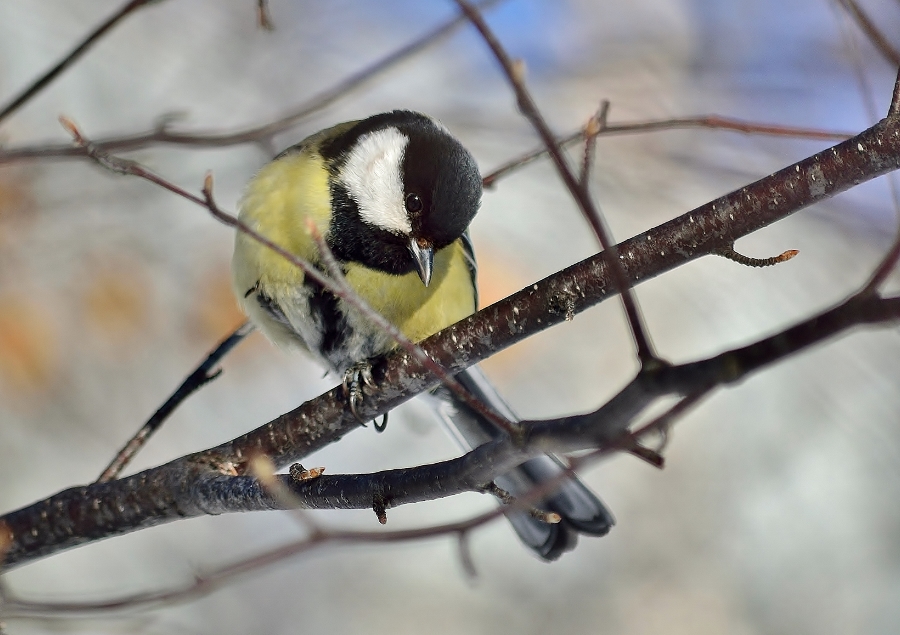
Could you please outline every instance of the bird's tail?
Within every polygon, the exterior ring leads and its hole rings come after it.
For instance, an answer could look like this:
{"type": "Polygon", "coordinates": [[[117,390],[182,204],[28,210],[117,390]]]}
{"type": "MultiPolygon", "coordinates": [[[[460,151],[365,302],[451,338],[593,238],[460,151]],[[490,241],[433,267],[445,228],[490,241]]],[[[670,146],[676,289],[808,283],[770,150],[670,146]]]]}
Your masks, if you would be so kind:
{"type": "MultiPolygon", "coordinates": [[[[512,512],[507,516],[521,540],[543,559],[550,561],[560,558],[561,554],[574,548],[579,533],[598,536],[605,535],[615,523],[613,516],[598,497],[576,478],[564,480],[555,492],[536,505],[540,509],[555,512],[563,518],[560,523],[550,524],[536,518],[525,512],[512,512]]],[[[458,399],[447,388],[438,388],[431,399],[439,417],[464,449],[468,450],[478,446],[501,434],[494,425],[458,399]]],[[[552,455],[543,455],[529,460],[505,475],[495,479],[496,485],[516,497],[528,494],[535,486],[558,476],[564,469],[560,461],[552,455]]],[[[455,377],[474,396],[508,419],[517,420],[513,412],[478,368],[473,366],[455,377]]]]}

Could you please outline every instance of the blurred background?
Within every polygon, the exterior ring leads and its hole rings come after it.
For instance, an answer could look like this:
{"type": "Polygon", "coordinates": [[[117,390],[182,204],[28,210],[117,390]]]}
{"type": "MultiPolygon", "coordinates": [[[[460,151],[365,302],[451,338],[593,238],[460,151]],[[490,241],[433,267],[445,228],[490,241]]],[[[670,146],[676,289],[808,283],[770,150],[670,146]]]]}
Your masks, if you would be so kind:
{"type": "MultiPolygon", "coordinates": [[[[480,529],[471,542],[478,578],[465,575],[453,540],[327,550],[279,564],[188,604],[107,620],[7,622],[9,633],[492,633],[895,633],[900,623],[900,389],[900,341],[894,328],[855,332],[717,393],[675,427],[663,472],[623,455],[612,458],[583,474],[618,516],[615,529],[548,566],[526,552],[503,521],[480,529]]],[[[0,164],[0,509],[8,511],[96,477],[122,443],[153,412],[201,358],[242,319],[231,296],[228,270],[233,234],[202,210],[141,180],[113,175],[84,160],[30,160],[0,164]]],[[[858,132],[886,110],[895,74],[836,3],[825,0],[638,0],[628,3],[587,0],[505,0],[486,14],[513,56],[524,58],[535,97],[556,132],[574,131],[608,98],[611,123],[712,113],[769,123],[858,132]]],[[[56,119],[68,115],[92,138],[148,130],[163,119],[181,131],[228,131],[271,121],[455,15],[452,2],[271,1],[274,32],[258,29],[252,0],[166,0],[130,16],[57,81],[0,126],[3,148],[69,140],[56,119]]],[[[801,213],[738,242],[739,251],[760,258],[799,248],[792,262],[759,271],[709,256],[637,287],[654,343],[673,362],[700,358],[759,338],[840,301],[862,283],[889,244],[898,220],[884,178],[801,213]]],[[[192,191],[213,171],[219,205],[232,211],[248,178],[277,151],[330,124],[398,107],[421,110],[442,120],[473,152],[485,172],[537,145],[491,57],[470,28],[464,28],[265,143],[210,149],[154,146],[127,155],[192,191]]],[[[831,144],[693,129],[601,138],[591,184],[617,240],[628,238],[831,144]]],[[[286,514],[273,512],[204,518],[171,524],[70,551],[11,572],[4,580],[17,595],[38,599],[96,599],[187,582],[199,573],[296,538],[299,526],[286,514]]],[[[629,380],[637,367],[619,303],[610,301],[488,360],[486,371],[523,417],[555,416],[596,407],[629,380]]],[[[596,252],[594,239],[548,163],[539,161],[488,190],[473,228],[484,305],[596,252]]],[[[185,403],[131,467],[134,472],[235,437],[335,385],[316,366],[253,335],[225,360],[223,376],[185,403]]],[[[8,101],[121,4],[121,0],[0,1],[0,105],[8,101]]],[[[364,472],[450,458],[458,451],[422,405],[412,402],[395,413],[385,435],[363,428],[303,463],[326,466],[329,473],[364,472]]],[[[494,505],[487,497],[475,494],[391,510],[388,528],[412,527],[469,517],[494,505]]],[[[900,4],[887,0],[866,0],[864,8],[900,47],[900,4]]],[[[377,529],[372,512],[325,512],[322,523],[377,529]]]]}

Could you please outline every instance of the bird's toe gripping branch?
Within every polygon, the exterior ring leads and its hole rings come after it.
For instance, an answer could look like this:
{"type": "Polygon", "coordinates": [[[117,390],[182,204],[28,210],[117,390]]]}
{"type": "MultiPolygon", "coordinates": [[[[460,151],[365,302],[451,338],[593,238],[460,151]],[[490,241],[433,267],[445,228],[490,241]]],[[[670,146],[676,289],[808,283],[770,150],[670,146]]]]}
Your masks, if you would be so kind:
{"type": "MultiPolygon", "coordinates": [[[[372,363],[368,359],[354,364],[345,371],[342,382],[344,393],[348,398],[350,409],[356,419],[365,427],[366,423],[357,410],[364,400],[364,387],[375,389],[375,384],[372,373],[372,363]]],[[[388,414],[385,413],[380,424],[376,421],[374,425],[376,431],[383,432],[387,426],[388,414]]]]}

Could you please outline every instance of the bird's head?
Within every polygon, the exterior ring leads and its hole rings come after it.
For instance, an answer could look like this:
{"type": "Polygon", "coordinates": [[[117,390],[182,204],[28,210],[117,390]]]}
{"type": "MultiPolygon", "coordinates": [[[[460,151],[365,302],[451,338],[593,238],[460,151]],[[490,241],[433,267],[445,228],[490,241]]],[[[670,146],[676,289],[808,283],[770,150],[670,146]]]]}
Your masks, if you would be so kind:
{"type": "Polygon", "coordinates": [[[463,234],[479,208],[482,188],[480,175],[473,157],[441,124],[424,115],[408,111],[395,111],[369,117],[322,145],[322,153],[331,170],[332,221],[328,241],[338,260],[355,262],[396,275],[417,271],[426,287],[431,279],[435,251],[451,244],[463,234]]]}

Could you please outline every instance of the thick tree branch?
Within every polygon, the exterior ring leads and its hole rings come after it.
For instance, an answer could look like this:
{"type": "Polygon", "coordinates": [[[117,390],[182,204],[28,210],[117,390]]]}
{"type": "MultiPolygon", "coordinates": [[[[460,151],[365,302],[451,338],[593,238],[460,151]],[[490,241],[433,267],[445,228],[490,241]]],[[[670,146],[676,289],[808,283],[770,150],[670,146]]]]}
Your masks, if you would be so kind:
{"type": "MultiPolygon", "coordinates": [[[[462,564],[468,573],[474,570],[467,552],[467,538],[472,530],[501,516],[511,509],[527,509],[529,504],[541,499],[577,470],[600,458],[609,452],[597,450],[571,460],[570,467],[521,498],[506,501],[507,505],[463,521],[404,530],[351,531],[322,527],[303,513],[299,518],[308,535],[292,542],[197,575],[186,585],[136,593],[98,601],[31,601],[18,598],[0,587],[0,604],[7,617],[37,617],[65,619],[73,615],[151,609],[168,603],[186,601],[209,594],[235,578],[316,549],[337,544],[381,544],[430,538],[440,536],[456,535],[460,543],[462,564]]],[[[699,402],[701,395],[697,394],[682,399],[671,408],[630,435],[634,439],[656,432],[665,433],[671,424],[699,402]]],[[[271,471],[271,463],[263,459],[268,464],[266,476],[257,475],[274,496],[284,501],[281,507],[297,510],[298,501],[271,471]]],[[[533,509],[535,513],[550,520],[557,515],[533,509]]],[[[481,491],[494,494],[490,484],[481,491]]],[[[661,459],[657,456],[656,467],[662,467],[661,459]]],[[[648,455],[655,455],[654,451],[644,449],[648,455]]]]}
{"type": "MultiPolygon", "coordinates": [[[[1,518],[11,535],[7,565],[17,564],[79,544],[191,515],[278,506],[245,475],[250,458],[261,453],[282,467],[343,436],[359,425],[348,411],[339,387],[228,443],[118,481],[69,490],[1,518]]],[[[664,393],[685,394],[729,381],[857,323],[895,318],[899,300],[868,295],[807,322],[788,333],[683,370],[663,368],[641,374],[622,393],[593,414],[528,424],[529,432],[517,441],[497,441],[456,460],[416,469],[415,485],[389,503],[421,500],[427,486],[431,498],[456,492],[536,452],[584,447],[586,437],[598,445],[615,440],[651,398],[664,393]]],[[[736,239],[801,209],[900,166],[900,127],[897,116],[884,120],[855,137],[618,245],[617,251],[630,285],[733,243],[736,239]]],[[[421,343],[423,350],[440,365],[454,373],[614,294],[606,254],[598,254],[483,310],[421,343]]],[[[374,368],[380,390],[361,407],[362,416],[375,417],[440,382],[406,351],[398,351],[374,368]]],[[[393,471],[384,475],[328,477],[293,485],[296,493],[306,495],[309,506],[368,506],[377,488],[385,488],[401,472],[393,471]]]]}
{"type": "MultiPolygon", "coordinates": [[[[544,453],[596,449],[604,452],[627,449],[632,438],[626,431],[637,415],[660,396],[672,394],[689,396],[688,405],[716,387],[738,381],[754,372],[854,326],[900,320],[900,299],[857,295],[837,307],[764,340],[701,361],[677,366],[643,369],[618,395],[592,413],[541,421],[523,421],[521,441],[507,437],[487,443],[458,458],[428,465],[359,475],[324,475],[300,482],[285,474],[276,477],[303,508],[338,509],[371,509],[375,500],[382,509],[483,489],[487,483],[527,459],[544,453]]],[[[286,505],[255,477],[229,475],[202,468],[203,452],[122,480],[66,490],[47,500],[7,515],[2,521],[10,535],[7,565],[12,566],[68,547],[181,518],[230,512],[284,509],[286,505]],[[37,537],[28,530],[40,526],[37,537]]]]}

